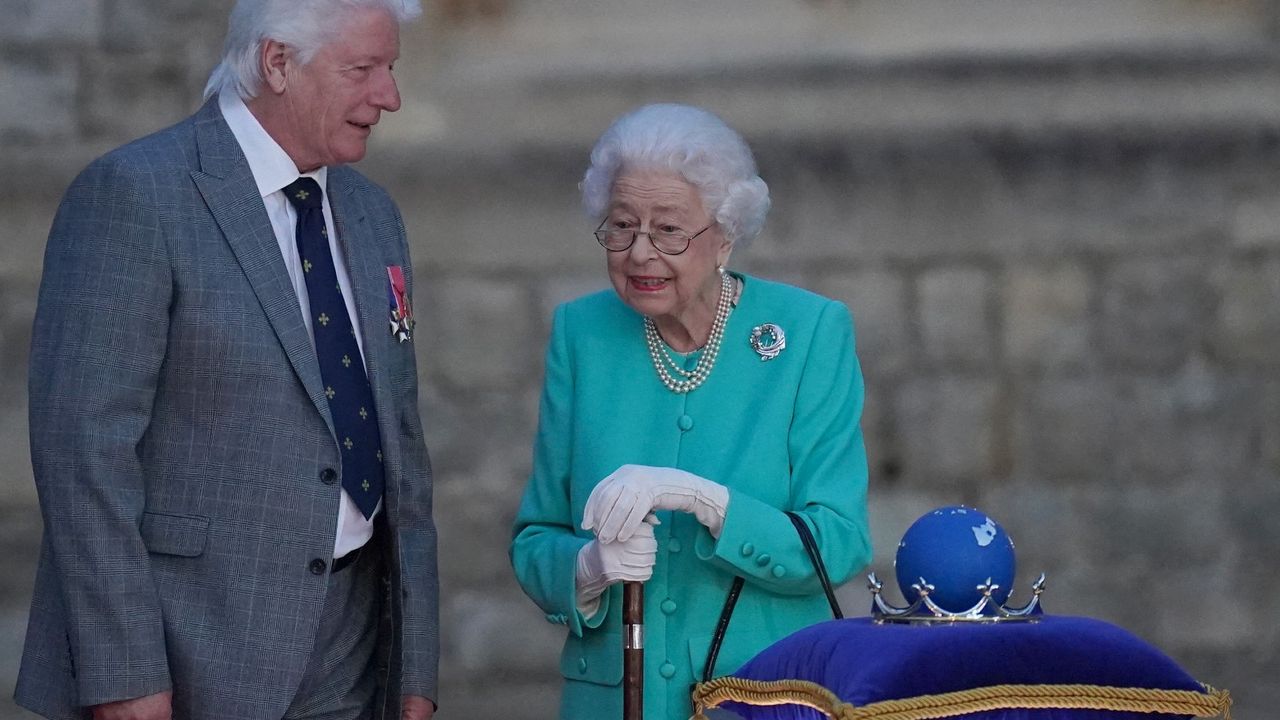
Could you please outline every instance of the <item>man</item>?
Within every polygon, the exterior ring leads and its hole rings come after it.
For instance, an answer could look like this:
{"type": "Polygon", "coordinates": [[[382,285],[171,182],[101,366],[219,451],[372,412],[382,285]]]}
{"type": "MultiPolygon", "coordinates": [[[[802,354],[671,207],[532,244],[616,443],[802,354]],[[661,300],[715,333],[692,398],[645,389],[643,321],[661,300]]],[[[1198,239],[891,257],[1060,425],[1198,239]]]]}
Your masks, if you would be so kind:
{"type": "Polygon", "coordinates": [[[431,474],[418,413],[411,305],[411,267],[400,213],[385,192],[345,165],[363,158],[373,125],[401,104],[392,70],[399,51],[399,25],[421,13],[414,0],[239,0],[231,16],[224,57],[195,116],[95,160],[69,188],[50,232],[33,340],[30,381],[32,456],[46,530],[15,700],[45,717],[105,720],[432,717],[436,692],[438,625],[435,532],[431,516],[431,474]]]}

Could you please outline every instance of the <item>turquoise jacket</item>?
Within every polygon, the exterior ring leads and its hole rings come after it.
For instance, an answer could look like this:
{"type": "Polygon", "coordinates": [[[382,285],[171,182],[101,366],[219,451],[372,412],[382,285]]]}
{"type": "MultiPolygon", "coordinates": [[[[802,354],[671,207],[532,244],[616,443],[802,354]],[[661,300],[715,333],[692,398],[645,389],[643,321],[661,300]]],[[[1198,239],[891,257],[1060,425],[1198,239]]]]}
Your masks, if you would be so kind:
{"type": "Polygon", "coordinates": [[[871,560],[866,514],[867,467],[859,422],[864,388],[855,352],[851,317],[844,304],[782,284],[746,277],[739,303],[728,320],[718,361],[704,385],[685,395],[674,394],[660,382],[647,352],[641,318],[609,289],[557,307],[546,357],[546,374],[532,472],[515,522],[511,559],[519,583],[551,621],[568,627],[559,667],[565,681],[560,716],[564,720],[621,718],[621,588],[611,585],[594,616],[586,619],[575,608],[575,555],[593,536],[580,528],[584,504],[596,483],[626,463],[680,468],[729,487],[730,500],[722,533],[717,541],[689,514],[660,511],[656,533],[659,551],[652,578],[645,586],[645,720],[684,720],[691,715],[690,685],[700,678],[714,628],[734,575],[746,580],[713,675],[728,674],[766,646],[800,628],[831,617],[820,586],[786,510],[799,511],[809,521],[834,584],[844,582],[871,560]],[[777,358],[764,362],[749,343],[753,327],[772,322],[785,331],[786,347],[777,358]]]}

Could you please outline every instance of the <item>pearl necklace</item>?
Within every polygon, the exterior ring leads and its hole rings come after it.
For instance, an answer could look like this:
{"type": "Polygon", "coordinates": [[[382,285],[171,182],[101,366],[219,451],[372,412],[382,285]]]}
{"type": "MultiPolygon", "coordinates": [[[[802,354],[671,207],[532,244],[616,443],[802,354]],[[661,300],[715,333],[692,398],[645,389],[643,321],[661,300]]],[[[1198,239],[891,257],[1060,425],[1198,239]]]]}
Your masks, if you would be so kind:
{"type": "Polygon", "coordinates": [[[688,393],[700,386],[710,374],[717,358],[730,310],[735,281],[727,272],[722,272],[720,294],[711,331],[701,356],[692,370],[685,370],[681,363],[672,358],[666,344],[660,337],[656,325],[651,318],[644,317],[645,337],[651,359],[660,379],[667,388],[677,394],[688,393]],[[672,375],[671,369],[683,378],[678,380],[672,375]]]}

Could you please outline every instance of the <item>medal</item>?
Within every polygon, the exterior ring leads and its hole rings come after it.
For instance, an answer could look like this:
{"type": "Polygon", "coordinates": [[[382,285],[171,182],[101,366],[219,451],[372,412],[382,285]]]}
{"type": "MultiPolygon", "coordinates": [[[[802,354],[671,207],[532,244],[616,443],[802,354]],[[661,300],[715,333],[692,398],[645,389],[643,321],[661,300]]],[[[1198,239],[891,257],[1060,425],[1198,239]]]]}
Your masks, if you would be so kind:
{"type": "Polygon", "coordinates": [[[388,292],[390,311],[390,333],[401,343],[412,340],[412,333],[415,323],[413,318],[411,304],[406,292],[404,276],[401,266],[387,266],[389,281],[388,292]]]}

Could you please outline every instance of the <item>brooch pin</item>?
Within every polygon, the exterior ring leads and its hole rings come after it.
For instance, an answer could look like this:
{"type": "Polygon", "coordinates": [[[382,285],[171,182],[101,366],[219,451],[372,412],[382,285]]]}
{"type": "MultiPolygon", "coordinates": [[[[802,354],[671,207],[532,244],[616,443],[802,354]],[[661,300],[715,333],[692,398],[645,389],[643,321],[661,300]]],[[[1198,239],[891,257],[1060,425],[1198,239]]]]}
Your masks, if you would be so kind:
{"type": "Polygon", "coordinates": [[[768,361],[778,356],[786,347],[785,333],[781,327],[772,323],[766,323],[753,328],[750,339],[750,344],[754,351],[760,355],[762,361],[768,361]]]}
{"type": "Polygon", "coordinates": [[[401,266],[387,266],[389,281],[388,291],[390,310],[390,333],[401,343],[412,339],[412,333],[415,323],[410,302],[406,290],[403,272],[401,266]]]}

